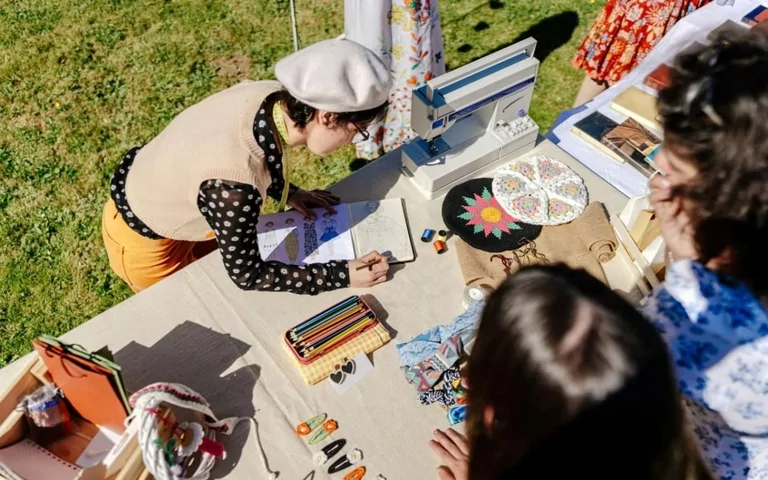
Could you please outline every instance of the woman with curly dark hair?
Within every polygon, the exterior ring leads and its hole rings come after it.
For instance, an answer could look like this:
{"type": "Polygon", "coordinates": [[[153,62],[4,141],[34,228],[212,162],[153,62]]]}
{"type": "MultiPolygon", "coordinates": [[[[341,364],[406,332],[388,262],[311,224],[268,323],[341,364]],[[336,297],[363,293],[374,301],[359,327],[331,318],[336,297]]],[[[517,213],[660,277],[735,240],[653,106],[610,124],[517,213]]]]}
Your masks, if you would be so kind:
{"type": "Polygon", "coordinates": [[[707,457],[720,478],[768,478],[768,280],[768,78],[768,36],[753,32],[740,35],[726,35],[714,44],[678,58],[671,75],[671,87],[659,93],[659,109],[664,129],[664,147],[655,160],[662,174],[651,181],[651,202],[660,220],[662,234],[673,258],[664,285],[647,298],[644,309],[657,325],[670,346],[680,386],[687,398],[695,428],[707,457]]]}

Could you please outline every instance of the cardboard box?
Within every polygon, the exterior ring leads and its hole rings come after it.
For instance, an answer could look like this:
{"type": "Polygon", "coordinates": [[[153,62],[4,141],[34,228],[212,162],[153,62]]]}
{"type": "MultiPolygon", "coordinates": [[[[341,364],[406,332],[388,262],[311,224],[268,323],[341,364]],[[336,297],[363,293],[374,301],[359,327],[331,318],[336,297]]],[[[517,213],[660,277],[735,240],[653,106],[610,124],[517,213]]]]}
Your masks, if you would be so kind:
{"type": "MultiPolygon", "coordinates": [[[[24,414],[16,408],[22,398],[45,384],[52,382],[45,365],[35,352],[32,358],[22,372],[8,389],[0,395],[0,449],[9,448],[30,438],[30,428],[24,414]]],[[[80,470],[73,474],[75,480],[143,480],[149,478],[149,474],[144,466],[136,434],[129,428],[106,456],[110,460],[109,464],[100,463],[88,468],[76,467],[80,470]]],[[[77,428],[72,432],[53,439],[46,440],[44,444],[38,444],[42,451],[49,453],[64,462],[74,465],[100,432],[99,427],[73,414],[73,421],[77,428]]],[[[13,480],[2,473],[0,479],[13,480]]],[[[47,478],[43,471],[38,478],[47,478]]],[[[37,480],[30,477],[24,480],[37,480]]]]}

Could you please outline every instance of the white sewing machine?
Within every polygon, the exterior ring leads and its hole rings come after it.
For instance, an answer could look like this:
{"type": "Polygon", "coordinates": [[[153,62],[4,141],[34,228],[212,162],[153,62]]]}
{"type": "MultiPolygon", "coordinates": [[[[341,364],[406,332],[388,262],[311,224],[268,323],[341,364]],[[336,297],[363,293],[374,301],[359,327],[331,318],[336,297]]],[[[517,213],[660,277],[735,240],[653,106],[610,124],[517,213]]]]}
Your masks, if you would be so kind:
{"type": "Polygon", "coordinates": [[[530,106],[539,63],[533,56],[537,41],[529,38],[429,81],[412,94],[411,126],[420,137],[402,147],[402,170],[428,199],[432,199],[443,195],[453,186],[463,181],[469,176],[490,171],[508,159],[534,148],[539,128],[527,114],[530,106]]]}

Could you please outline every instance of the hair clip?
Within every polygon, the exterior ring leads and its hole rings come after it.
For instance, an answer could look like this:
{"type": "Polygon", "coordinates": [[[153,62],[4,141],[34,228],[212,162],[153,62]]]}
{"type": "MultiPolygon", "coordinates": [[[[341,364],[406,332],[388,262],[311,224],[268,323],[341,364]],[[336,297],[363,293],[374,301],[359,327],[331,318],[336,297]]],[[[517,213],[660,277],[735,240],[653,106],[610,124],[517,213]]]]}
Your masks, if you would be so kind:
{"type": "Polygon", "coordinates": [[[361,466],[347,473],[343,478],[343,480],[361,480],[364,476],[366,472],[365,466],[361,466]]]}
{"type": "Polygon", "coordinates": [[[343,363],[335,365],[334,370],[330,375],[331,381],[337,384],[341,385],[344,381],[347,375],[353,375],[356,369],[356,365],[354,361],[344,358],[343,363]]]}
{"type": "Polygon", "coordinates": [[[329,436],[330,434],[338,429],[338,423],[334,420],[331,419],[324,422],[321,429],[319,429],[310,437],[309,442],[310,445],[314,445],[320,442],[329,436]]]}
{"type": "Polygon", "coordinates": [[[307,435],[321,425],[326,420],[327,416],[325,413],[314,416],[305,422],[300,424],[296,428],[296,433],[301,436],[307,435]]]}
{"type": "Polygon", "coordinates": [[[342,439],[334,441],[322,448],[322,450],[315,453],[312,458],[314,464],[319,466],[324,464],[331,458],[337,454],[346,444],[346,440],[342,439]]]}
{"type": "Polygon", "coordinates": [[[328,468],[328,474],[334,474],[339,472],[355,464],[362,460],[363,454],[361,450],[357,449],[353,449],[352,451],[348,453],[344,456],[340,458],[328,468]]]}

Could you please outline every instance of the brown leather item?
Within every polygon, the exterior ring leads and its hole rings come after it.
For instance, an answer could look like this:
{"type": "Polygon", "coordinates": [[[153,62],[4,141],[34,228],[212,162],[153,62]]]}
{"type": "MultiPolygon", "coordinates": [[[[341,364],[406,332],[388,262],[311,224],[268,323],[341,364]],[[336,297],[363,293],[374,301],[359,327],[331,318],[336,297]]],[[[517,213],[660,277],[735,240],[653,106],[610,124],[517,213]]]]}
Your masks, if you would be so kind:
{"type": "Polygon", "coordinates": [[[84,419],[96,425],[105,427],[118,433],[122,433],[125,429],[124,422],[128,415],[121,399],[111,382],[112,372],[108,369],[81,357],[65,352],[62,348],[44,343],[38,340],[33,340],[33,346],[48,369],[55,383],[62,391],[65,398],[77,413],[84,419]]]}

